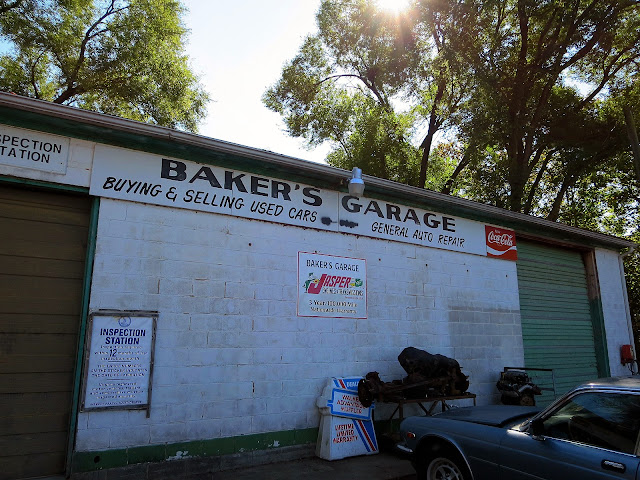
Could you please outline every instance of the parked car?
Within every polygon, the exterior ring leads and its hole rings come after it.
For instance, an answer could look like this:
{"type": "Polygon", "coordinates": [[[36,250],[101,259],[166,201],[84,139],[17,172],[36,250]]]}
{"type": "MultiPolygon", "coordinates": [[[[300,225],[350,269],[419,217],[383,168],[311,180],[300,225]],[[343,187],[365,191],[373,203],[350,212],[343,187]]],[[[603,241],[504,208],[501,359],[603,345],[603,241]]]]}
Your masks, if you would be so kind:
{"type": "Polygon", "coordinates": [[[419,479],[438,480],[493,480],[538,479],[555,480],[628,479],[640,480],[639,464],[640,398],[640,376],[636,377],[601,379],[577,387],[542,411],[532,407],[506,405],[454,408],[433,416],[419,416],[406,418],[401,424],[402,442],[399,447],[410,453],[419,479]]]}

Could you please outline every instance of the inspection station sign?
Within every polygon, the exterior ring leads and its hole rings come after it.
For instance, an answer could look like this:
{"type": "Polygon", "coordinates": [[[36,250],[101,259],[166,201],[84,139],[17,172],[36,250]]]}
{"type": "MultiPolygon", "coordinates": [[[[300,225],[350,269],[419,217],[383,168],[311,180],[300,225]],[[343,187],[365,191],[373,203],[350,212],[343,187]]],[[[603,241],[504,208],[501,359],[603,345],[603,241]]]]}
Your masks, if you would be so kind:
{"type": "Polygon", "coordinates": [[[484,223],[379,200],[353,197],[345,193],[224,168],[97,144],[95,151],[90,190],[91,195],[222,214],[330,231],[359,235],[478,255],[487,256],[487,240],[484,223]]]}
{"type": "Polygon", "coordinates": [[[115,408],[142,409],[148,408],[150,400],[156,318],[155,314],[132,312],[96,312],[91,315],[88,333],[88,346],[85,361],[85,381],[83,410],[115,408]]]}
{"type": "Polygon", "coordinates": [[[303,252],[298,252],[298,315],[303,316],[361,318],[367,318],[366,260],[362,259],[335,256],[303,252]]]}
{"type": "Polygon", "coordinates": [[[28,130],[15,128],[0,124],[0,163],[12,166],[33,169],[59,174],[66,174],[70,142],[69,138],[61,137],[28,130]]]}

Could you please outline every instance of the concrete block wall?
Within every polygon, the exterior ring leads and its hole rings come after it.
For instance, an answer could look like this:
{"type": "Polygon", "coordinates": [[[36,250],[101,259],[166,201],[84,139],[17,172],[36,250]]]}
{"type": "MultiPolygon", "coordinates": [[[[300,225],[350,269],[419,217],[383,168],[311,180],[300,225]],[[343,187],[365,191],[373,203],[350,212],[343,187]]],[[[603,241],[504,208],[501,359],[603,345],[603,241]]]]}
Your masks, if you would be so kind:
{"type": "MultiPolygon", "coordinates": [[[[471,381],[470,391],[477,394],[479,404],[497,401],[495,384],[502,367],[523,364],[523,355],[515,262],[499,260],[399,243],[193,211],[104,199],[101,204],[90,308],[159,311],[150,419],[141,411],[123,411],[79,413],[76,450],[87,451],[209,439],[317,427],[320,421],[316,401],[329,377],[360,375],[377,370],[385,382],[406,376],[396,358],[405,347],[412,346],[456,358],[471,381]],[[297,317],[297,253],[301,251],[367,259],[368,319],[297,317]]],[[[378,420],[386,414],[384,406],[378,406],[378,420]]]]}
{"type": "Polygon", "coordinates": [[[622,274],[620,257],[616,252],[598,249],[595,253],[604,318],[606,329],[607,345],[611,376],[623,376],[631,374],[629,369],[620,363],[620,347],[624,344],[634,344],[630,323],[630,318],[626,298],[626,284],[622,274]]]}

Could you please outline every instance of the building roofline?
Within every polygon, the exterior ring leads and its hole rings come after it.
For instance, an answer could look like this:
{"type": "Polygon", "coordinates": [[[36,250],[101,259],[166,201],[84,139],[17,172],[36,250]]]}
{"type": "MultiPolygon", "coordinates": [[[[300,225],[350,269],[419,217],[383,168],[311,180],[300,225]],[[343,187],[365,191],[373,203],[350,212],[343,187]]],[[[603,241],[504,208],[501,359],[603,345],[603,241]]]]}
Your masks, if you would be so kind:
{"type": "MultiPolygon", "coordinates": [[[[351,175],[349,171],[310,161],[177,130],[58,104],[0,92],[0,107],[15,109],[70,121],[75,123],[104,128],[119,132],[142,136],[175,143],[189,147],[194,147],[261,161],[283,169],[294,169],[308,177],[332,180],[339,184],[351,175]]],[[[604,245],[620,249],[629,249],[634,247],[635,243],[621,238],[566,225],[541,218],[511,211],[461,198],[366,175],[362,175],[366,188],[420,202],[452,208],[458,211],[467,212],[472,216],[490,217],[489,223],[525,226],[530,236],[547,237],[539,230],[544,229],[570,241],[574,239],[591,244],[604,245]]]]}

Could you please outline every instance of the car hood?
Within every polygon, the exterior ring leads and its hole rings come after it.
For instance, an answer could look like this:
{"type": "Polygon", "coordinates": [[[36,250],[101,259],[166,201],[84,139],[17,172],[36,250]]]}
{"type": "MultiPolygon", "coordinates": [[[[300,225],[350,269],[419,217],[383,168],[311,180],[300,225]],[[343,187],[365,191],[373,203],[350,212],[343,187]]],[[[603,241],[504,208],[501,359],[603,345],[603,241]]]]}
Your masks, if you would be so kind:
{"type": "Polygon", "coordinates": [[[499,427],[522,420],[523,421],[537,414],[542,409],[535,407],[514,406],[506,405],[490,405],[486,406],[470,407],[453,408],[444,412],[433,415],[433,418],[444,419],[450,419],[499,427]]]}

